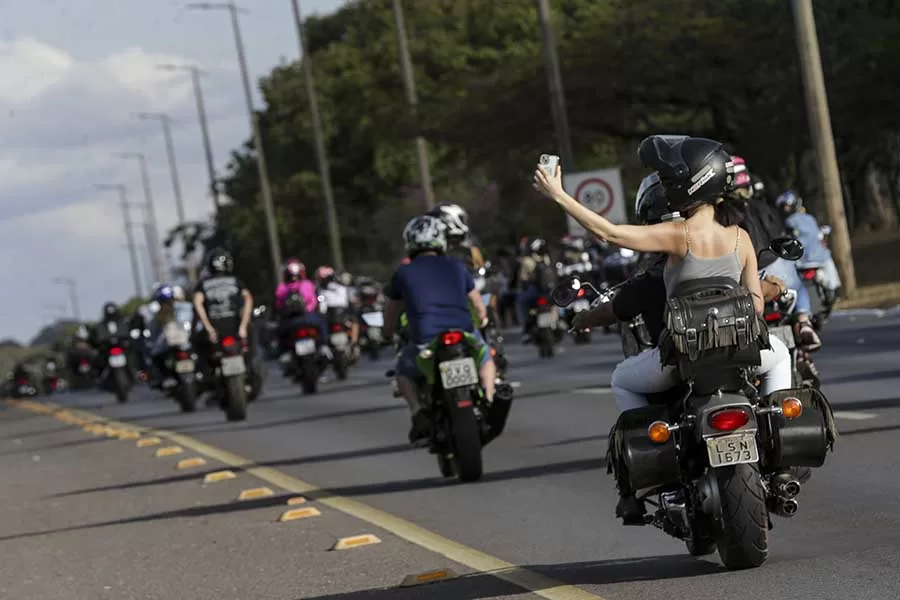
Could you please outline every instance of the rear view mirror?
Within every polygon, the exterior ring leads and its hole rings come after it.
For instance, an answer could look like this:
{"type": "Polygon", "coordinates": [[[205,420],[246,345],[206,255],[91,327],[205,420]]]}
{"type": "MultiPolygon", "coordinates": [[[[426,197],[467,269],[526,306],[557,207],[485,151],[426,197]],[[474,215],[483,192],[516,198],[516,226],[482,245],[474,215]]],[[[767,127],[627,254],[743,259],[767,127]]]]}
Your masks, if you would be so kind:
{"type": "Polygon", "coordinates": [[[779,257],[791,261],[796,261],[802,258],[804,251],[802,243],[797,239],[790,237],[781,237],[771,241],[769,249],[779,257]]]}
{"type": "Polygon", "coordinates": [[[551,293],[551,300],[558,306],[565,307],[572,303],[578,296],[578,291],[582,288],[580,280],[576,277],[570,277],[563,280],[555,287],[551,293]]]}

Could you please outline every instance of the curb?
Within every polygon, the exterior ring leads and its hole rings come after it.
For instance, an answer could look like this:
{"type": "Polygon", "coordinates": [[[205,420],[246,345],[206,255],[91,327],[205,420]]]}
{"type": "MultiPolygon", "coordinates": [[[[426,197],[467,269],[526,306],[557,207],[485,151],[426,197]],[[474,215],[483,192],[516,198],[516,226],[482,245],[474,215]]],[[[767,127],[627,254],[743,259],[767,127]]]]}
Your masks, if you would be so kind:
{"type": "Polygon", "coordinates": [[[887,316],[891,316],[900,315],[900,304],[891,308],[885,309],[870,309],[862,308],[837,310],[832,313],[831,318],[842,317],[848,318],[873,316],[877,318],[881,318],[887,316]]]}

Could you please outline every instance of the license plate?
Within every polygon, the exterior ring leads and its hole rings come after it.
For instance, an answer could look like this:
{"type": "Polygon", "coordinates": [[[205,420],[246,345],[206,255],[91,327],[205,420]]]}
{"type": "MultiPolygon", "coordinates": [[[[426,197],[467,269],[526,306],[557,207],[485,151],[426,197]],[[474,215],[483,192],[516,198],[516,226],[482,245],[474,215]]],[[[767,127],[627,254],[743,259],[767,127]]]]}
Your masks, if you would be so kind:
{"type": "Polygon", "coordinates": [[[223,376],[230,376],[243,374],[246,372],[246,368],[243,356],[231,356],[221,358],[221,370],[223,376]]]}
{"type": "Polygon", "coordinates": [[[553,326],[553,314],[549,312],[539,313],[537,316],[537,328],[549,328],[553,326]]]}
{"type": "Polygon", "coordinates": [[[478,372],[476,368],[474,359],[469,357],[446,361],[439,363],[439,369],[441,377],[443,389],[446,390],[475,385],[479,382],[478,372]]]}
{"type": "Polygon", "coordinates": [[[789,350],[793,349],[795,346],[795,341],[793,329],[791,326],[778,326],[769,328],[769,333],[782,341],[789,350]]]}
{"type": "Polygon", "coordinates": [[[759,459],[755,432],[749,432],[740,434],[711,438],[706,440],[710,467],[716,467],[758,462],[759,459]]]}
{"type": "Polygon", "coordinates": [[[191,360],[184,360],[180,361],[177,361],[175,365],[175,371],[178,373],[190,373],[194,372],[195,368],[194,362],[191,360]]]}
{"type": "Polygon", "coordinates": [[[590,305],[589,301],[585,300],[578,300],[573,304],[573,309],[576,313],[579,312],[586,311],[590,309],[590,305]]]}
{"type": "Polygon", "coordinates": [[[384,321],[382,312],[363,313],[363,319],[366,324],[370,327],[380,328],[384,326],[384,321]]]}
{"type": "Polygon", "coordinates": [[[81,364],[83,365],[79,365],[79,372],[83,374],[89,372],[91,367],[87,364],[81,364]]]}
{"type": "Polygon", "coordinates": [[[109,366],[115,368],[124,367],[127,361],[125,355],[114,355],[109,357],[109,366]]]}
{"type": "Polygon", "coordinates": [[[377,327],[370,327],[368,330],[368,335],[371,340],[376,342],[382,340],[382,332],[381,328],[377,327]]]}
{"type": "Polygon", "coordinates": [[[331,344],[336,347],[341,348],[345,347],[348,343],[348,335],[345,333],[335,333],[331,335],[331,344]]]}
{"type": "Polygon", "coordinates": [[[295,344],[295,353],[299,356],[305,356],[314,353],[316,349],[316,345],[314,340],[298,340],[295,344]]]}

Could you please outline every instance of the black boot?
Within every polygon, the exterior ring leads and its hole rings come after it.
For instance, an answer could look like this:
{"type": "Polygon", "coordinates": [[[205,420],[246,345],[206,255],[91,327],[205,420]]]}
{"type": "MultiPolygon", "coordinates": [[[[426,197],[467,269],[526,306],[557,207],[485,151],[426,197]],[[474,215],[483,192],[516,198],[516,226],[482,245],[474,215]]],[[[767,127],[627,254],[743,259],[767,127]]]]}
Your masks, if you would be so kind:
{"type": "Polygon", "coordinates": [[[428,437],[430,428],[430,421],[427,415],[420,409],[412,415],[412,426],[410,430],[408,438],[410,443],[414,444],[423,439],[428,437]]]}

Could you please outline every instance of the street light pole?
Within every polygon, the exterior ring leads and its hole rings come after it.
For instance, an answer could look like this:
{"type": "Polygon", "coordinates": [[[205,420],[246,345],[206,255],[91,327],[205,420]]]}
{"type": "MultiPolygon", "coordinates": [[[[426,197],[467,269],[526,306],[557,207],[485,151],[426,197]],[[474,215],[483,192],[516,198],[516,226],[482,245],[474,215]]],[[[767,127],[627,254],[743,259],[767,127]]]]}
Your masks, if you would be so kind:
{"type": "Polygon", "coordinates": [[[180,183],[172,138],[170,125],[171,121],[170,117],[166,114],[162,113],[140,113],[138,117],[145,120],[151,119],[160,121],[162,125],[166,148],[176,205],[177,216],[179,225],[183,224],[186,220],[180,183]]]}
{"type": "Polygon", "coordinates": [[[123,212],[124,226],[129,253],[136,298],[141,296],[141,289],[139,267],[135,244],[130,224],[129,204],[127,200],[127,195],[126,186],[119,184],[96,184],[95,189],[114,190],[119,192],[120,205],[123,212]]]}
{"type": "MultiPolygon", "coordinates": [[[[412,66],[408,48],[404,15],[401,0],[392,0],[398,47],[400,67],[408,102],[414,117],[418,118],[418,102],[412,66]]],[[[433,208],[435,203],[430,172],[427,144],[423,136],[419,135],[416,138],[416,145],[420,178],[420,182],[422,186],[427,210],[433,208]]]]}
{"type": "Polygon", "coordinates": [[[292,7],[297,33],[300,50],[300,58],[304,75],[306,91],[309,104],[319,171],[325,200],[330,242],[333,262],[338,271],[345,271],[339,225],[330,176],[330,171],[316,95],[312,66],[312,58],[307,49],[301,16],[299,0],[292,0],[292,7]]]}
{"type": "Polygon", "coordinates": [[[844,293],[849,296],[856,291],[856,281],[849,233],[843,204],[839,173],[817,36],[811,0],[793,0],[794,16],[811,138],[814,144],[823,193],[832,229],[831,241],[833,245],[835,261],[840,273],[844,293]]]}
{"type": "Polygon", "coordinates": [[[73,277],[57,277],[52,279],[52,283],[67,286],[69,293],[74,318],[77,322],[81,322],[81,318],[77,295],[77,284],[73,277]]]}
{"type": "MultiPolygon", "coordinates": [[[[148,217],[141,223],[130,222],[131,225],[141,225],[144,231],[146,248],[145,249],[150,257],[151,265],[153,261],[153,253],[148,249],[154,242],[153,231],[149,218],[149,206],[145,203],[129,203],[129,206],[144,210],[148,217]]],[[[148,293],[152,293],[153,287],[153,283],[151,280],[148,284],[148,293]]],[[[156,278],[158,283],[162,283],[164,280],[160,278],[156,278]]]]}
{"type": "Polygon", "coordinates": [[[543,41],[543,45],[552,109],[555,134],[559,148],[563,170],[572,170],[574,166],[574,156],[572,148],[563,87],[562,83],[555,38],[552,27],[549,0],[536,0],[539,24],[543,41]]]}
{"type": "Polygon", "coordinates": [[[246,105],[252,128],[257,168],[260,181],[260,187],[267,226],[272,266],[272,273],[276,286],[280,281],[280,266],[282,262],[282,257],[274,211],[274,205],[271,192],[269,178],[258,117],[253,107],[249,76],[239,24],[237,13],[238,9],[234,2],[225,3],[201,3],[189,4],[187,8],[204,10],[227,9],[230,13],[238,60],[241,73],[246,105]]]}
{"type": "Polygon", "coordinates": [[[158,67],[163,70],[173,71],[180,70],[190,72],[200,126],[209,180],[209,189],[217,215],[220,209],[220,199],[210,137],[207,117],[202,89],[200,81],[200,70],[197,66],[187,65],[177,65],[163,64],[158,67]]]}
{"type": "Polygon", "coordinates": [[[146,156],[142,153],[120,153],[115,156],[125,159],[136,159],[139,163],[141,174],[142,186],[145,199],[145,207],[147,218],[146,225],[148,229],[147,236],[148,252],[150,256],[151,266],[156,281],[161,282],[166,279],[160,242],[159,232],[146,162],[146,156]]]}

